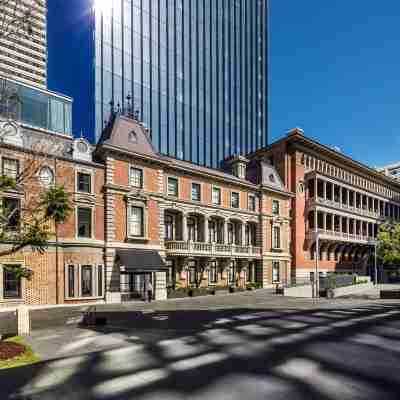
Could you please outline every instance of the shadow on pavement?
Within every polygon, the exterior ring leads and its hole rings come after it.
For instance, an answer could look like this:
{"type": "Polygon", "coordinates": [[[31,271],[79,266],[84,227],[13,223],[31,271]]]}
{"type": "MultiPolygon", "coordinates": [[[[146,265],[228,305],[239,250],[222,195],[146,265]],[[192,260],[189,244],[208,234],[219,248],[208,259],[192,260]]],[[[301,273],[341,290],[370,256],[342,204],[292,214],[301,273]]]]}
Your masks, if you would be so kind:
{"type": "Polygon", "coordinates": [[[190,310],[146,312],[105,312],[100,314],[108,318],[108,326],[91,328],[98,334],[121,334],[127,344],[119,348],[55,359],[15,370],[0,371],[0,394],[11,399],[160,399],[268,399],[315,399],[330,400],[379,399],[392,400],[400,398],[400,334],[399,307],[395,304],[375,304],[343,309],[315,309],[310,311],[266,309],[190,310]],[[152,339],[146,340],[146,334],[153,335],[152,339]]]}

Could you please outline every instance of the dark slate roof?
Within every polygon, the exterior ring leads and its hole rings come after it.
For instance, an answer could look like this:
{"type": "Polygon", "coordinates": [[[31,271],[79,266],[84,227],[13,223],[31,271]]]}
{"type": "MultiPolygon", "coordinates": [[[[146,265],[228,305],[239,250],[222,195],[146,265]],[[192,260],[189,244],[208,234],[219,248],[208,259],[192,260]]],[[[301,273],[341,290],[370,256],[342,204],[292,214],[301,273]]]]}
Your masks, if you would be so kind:
{"type": "Polygon", "coordinates": [[[280,177],[275,168],[271,165],[265,162],[261,161],[262,185],[270,187],[274,189],[282,191],[286,191],[286,190],[282,181],[280,177]]]}
{"type": "Polygon", "coordinates": [[[153,271],[162,271],[168,269],[158,252],[154,250],[130,249],[117,249],[117,258],[121,266],[125,267],[126,271],[140,272],[153,271]]]}
{"type": "Polygon", "coordinates": [[[136,121],[121,115],[115,115],[103,132],[99,142],[100,145],[109,145],[121,148],[123,150],[148,156],[158,158],[158,154],[152,144],[147,131],[143,126],[136,121]]]}

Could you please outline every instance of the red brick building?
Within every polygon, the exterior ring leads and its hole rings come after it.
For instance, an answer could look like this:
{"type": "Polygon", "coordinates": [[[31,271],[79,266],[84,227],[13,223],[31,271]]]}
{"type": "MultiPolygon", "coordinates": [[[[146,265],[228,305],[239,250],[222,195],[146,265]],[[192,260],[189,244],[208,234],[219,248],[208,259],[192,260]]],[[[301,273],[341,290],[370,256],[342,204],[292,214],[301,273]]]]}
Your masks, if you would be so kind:
{"type": "MultiPolygon", "coordinates": [[[[300,279],[310,279],[316,271],[316,240],[317,234],[319,239],[319,250],[318,255],[319,273],[324,274],[332,272],[356,272],[363,275],[372,274],[373,262],[372,255],[379,225],[386,220],[400,221],[400,186],[399,182],[358,162],[331,148],[323,145],[305,136],[302,130],[294,129],[286,137],[251,155],[252,159],[267,159],[277,170],[284,183],[285,189],[296,194],[292,201],[291,252],[293,257],[292,268],[293,277],[300,279]]],[[[387,270],[380,279],[386,279],[387,270]]]]}
{"type": "MultiPolygon", "coordinates": [[[[0,145],[0,155],[3,175],[17,173],[37,147],[50,149],[43,157],[42,165],[30,195],[37,196],[44,184],[65,184],[73,202],[73,211],[66,222],[58,228],[58,245],[54,240],[44,254],[38,254],[28,248],[0,261],[0,305],[73,303],[80,302],[118,302],[143,297],[146,284],[152,282],[156,299],[167,298],[167,287],[192,286],[243,286],[254,281],[264,286],[287,282],[291,277],[290,234],[290,200],[293,196],[284,186],[276,170],[263,159],[236,157],[226,161],[223,170],[210,169],[162,156],[154,151],[147,130],[138,122],[123,115],[116,115],[109,124],[95,149],[83,139],[75,139],[21,126],[18,131],[17,140],[5,141],[0,145]],[[32,279],[17,281],[6,266],[21,265],[32,270],[32,279]]],[[[18,193],[3,193],[3,198],[13,198],[22,209],[27,192],[26,188],[18,193]]]]}

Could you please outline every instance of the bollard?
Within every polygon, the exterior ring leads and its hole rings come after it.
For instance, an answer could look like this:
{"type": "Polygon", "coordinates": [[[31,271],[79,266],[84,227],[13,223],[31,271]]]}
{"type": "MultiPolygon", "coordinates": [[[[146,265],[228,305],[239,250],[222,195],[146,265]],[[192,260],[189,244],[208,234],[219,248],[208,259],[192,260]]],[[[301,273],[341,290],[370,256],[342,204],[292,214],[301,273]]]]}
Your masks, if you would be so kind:
{"type": "Polygon", "coordinates": [[[22,305],[17,308],[17,317],[18,331],[18,335],[30,335],[31,329],[31,325],[29,308],[26,306],[22,305]]]}

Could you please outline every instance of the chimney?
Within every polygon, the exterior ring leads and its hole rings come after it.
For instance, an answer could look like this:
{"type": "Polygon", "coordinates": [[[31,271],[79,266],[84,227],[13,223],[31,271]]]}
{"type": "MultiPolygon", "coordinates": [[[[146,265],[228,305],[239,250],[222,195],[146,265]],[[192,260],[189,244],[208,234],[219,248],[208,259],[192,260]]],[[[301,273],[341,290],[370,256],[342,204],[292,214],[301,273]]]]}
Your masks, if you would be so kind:
{"type": "Polygon", "coordinates": [[[228,159],[225,163],[227,167],[233,175],[241,179],[246,179],[247,167],[248,162],[249,164],[249,160],[243,156],[239,155],[240,156],[234,156],[228,159]]]}

